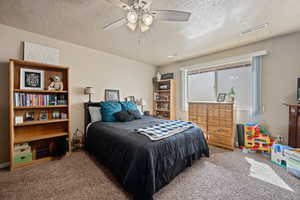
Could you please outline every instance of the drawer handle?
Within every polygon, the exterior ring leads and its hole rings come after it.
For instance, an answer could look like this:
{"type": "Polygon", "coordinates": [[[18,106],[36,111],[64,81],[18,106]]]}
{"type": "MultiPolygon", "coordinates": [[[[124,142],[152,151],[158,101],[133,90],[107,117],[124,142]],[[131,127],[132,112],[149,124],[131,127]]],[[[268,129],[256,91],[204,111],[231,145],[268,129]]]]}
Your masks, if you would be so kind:
{"type": "Polygon", "coordinates": [[[22,160],[26,158],[27,157],[23,156],[19,158],[22,159],[22,160]]]}

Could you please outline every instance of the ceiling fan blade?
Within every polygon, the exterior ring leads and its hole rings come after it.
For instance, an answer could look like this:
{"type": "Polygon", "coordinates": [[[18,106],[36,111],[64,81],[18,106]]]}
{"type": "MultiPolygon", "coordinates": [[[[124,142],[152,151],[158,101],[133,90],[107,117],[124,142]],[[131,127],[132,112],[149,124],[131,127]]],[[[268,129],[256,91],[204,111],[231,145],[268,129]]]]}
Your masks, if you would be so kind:
{"type": "Polygon", "coordinates": [[[124,10],[129,10],[131,5],[130,5],[132,1],[128,0],[105,0],[108,2],[124,10]]]}
{"type": "Polygon", "coordinates": [[[152,0],[139,0],[138,3],[140,6],[141,7],[145,9],[149,9],[152,3],[152,0]]]}
{"type": "Polygon", "coordinates": [[[117,20],[111,23],[104,26],[103,29],[104,30],[109,31],[117,28],[127,23],[127,21],[125,17],[122,18],[117,20]]]}
{"type": "Polygon", "coordinates": [[[185,22],[189,21],[191,14],[190,12],[179,11],[175,10],[153,10],[151,13],[154,15],[155,19],[160,20],[166,21],[181,22],[185,22]]]}

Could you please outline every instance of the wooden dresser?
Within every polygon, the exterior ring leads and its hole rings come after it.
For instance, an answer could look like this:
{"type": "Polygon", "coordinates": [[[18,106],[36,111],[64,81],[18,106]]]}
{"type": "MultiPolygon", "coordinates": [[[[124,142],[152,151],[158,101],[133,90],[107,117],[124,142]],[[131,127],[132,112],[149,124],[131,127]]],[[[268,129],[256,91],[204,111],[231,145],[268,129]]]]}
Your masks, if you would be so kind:
{"type": "Polygon", "coordinates": [[[188,112],[189,116],[189,120],[196,124],[203,130],[207,140],[209,144],[229,149],[233,150],[234,148],[235,129],[234,128],[235,124],[234,119],[234,107],[233,103],[227,103],[205,102],[189,102],[189,108],[188,112]]]}
{"type": "Polygon", "coordinates": [[[300,148],[300,104],[283,104],[289,107],[289,126],[288,141],[288,145],[295,148],[300,148]]]}

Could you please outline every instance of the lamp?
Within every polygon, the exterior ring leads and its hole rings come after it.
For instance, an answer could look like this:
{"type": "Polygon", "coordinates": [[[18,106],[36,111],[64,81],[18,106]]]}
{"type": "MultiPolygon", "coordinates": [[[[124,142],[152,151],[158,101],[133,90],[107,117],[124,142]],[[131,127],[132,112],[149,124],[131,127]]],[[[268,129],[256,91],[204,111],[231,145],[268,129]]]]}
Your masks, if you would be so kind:
{"type": "Polygon", "coordinates": [[[96,93],[95,89],[92,87],[87,87],[84,89],[84,93],[89,95],[89,103],[91,103],[91,95],[96,93]]]}
{"type": "Polygon", "coordinates": [[[144,113],[144,106],[148,105],[147,104],[147,103],[143,98],[141,101],[142,110],[144,113]]]}

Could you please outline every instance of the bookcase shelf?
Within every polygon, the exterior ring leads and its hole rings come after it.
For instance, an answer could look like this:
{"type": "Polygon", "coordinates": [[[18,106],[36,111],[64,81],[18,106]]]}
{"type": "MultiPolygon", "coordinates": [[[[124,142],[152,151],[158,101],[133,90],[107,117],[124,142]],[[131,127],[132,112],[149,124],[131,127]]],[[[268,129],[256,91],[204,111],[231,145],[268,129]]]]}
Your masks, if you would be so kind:
{"type": "Polygon", "coordinates": [[[14,106],[14,109],[44,109],[59,108],[68,108],[68,105],[56,105],[54,106],[14,106]]]}
{"type": "MultiPolygon", "coordinates": [[[[10,134],[10,143],[9,147],[10,157],[10,170],[54,159],[53,154],[46,155],[36,160],[34,156],[32,161],[20,164],[14,162],[15,155],[14,150],[15,145],[18,144],[27,143],[37,152],[35,148],[42,144],[47,144],[51,143],[57,145],[61,145],[62,141],[68,152],[71,150],[71,139],[70,100],[69,71],[69,67],[63,66],[51,65],[42,63],[22,61],[23,60],[9,59],[9,65],[10,79],[9,86],[10,84],[9,94],[10,98],[9,103],[9,112],[10,116],[9,120],[10,134]],[[21,70],[22,68],[34,70],[42,70],[44,78],[43,81],[44,88],[38,90],[22,89],[21,84],[21,70]],[[47,90],[48,86],[51,82],[50,77],[54,76],[58,76],[62,79],[64,90],[60,91],[52,90],[47,90]],[[16,117],[23,117],[23,123],[16,123],[16,117]],[[26,117],[28,113],[31,113],[32,119],[30,120],[26,117]],[[51,104],[64,104],[66,101],[66,105],[48,105],[51,104]],[[59,114],[59,118],[56,117],[55,112],[59,114]],[[34,105],[32,106],[23,106],[25,105],[34,105]],[[56,100],[53,102],[53,98],[56,100]]],[[[33,149],[31,149],[33,154],[33,149]]]]}
{"type": "Polygon", "coordinates": [[[70,119],[51,119],[53,120],[48,120],[32,121],[26,122],[13,125],[16,127],[27,126],[39,125],[44,124],[57,123],[62,122],[66,122],[70,119]]]}
{"type": "Polygon", "coordinates": [[[55,159],[55,157],[49,156],[50,157],[46,157],[34,160],[33,161],[21,164],[14,165],[14,168],[21,168],[26,166],[30,166],[31,165],[40,163],[50,161],[55,159]]]}
{"type": "Polygon", "coordinates": [[[172,120],[176,119],[175,118],[176,111],[175,106],[175,80],[171,79],[166,79],[168,80],[162,80],[158,81],[156,86],[154,89],[154,97],[153,106],[154,116],[161,118],[172,120]]]}
{"type": "Polygon", "coordinates": [[[67,95],[68,91],[64,90],[60,91],[50,90],[34,90],[18,89],[14,89],[14,92],[25,93],[56,93],[54,94],[60,93],[64,94],[66,93],[67,95]]]}
{"type": "Polygon", "coordinates": [[[14,143],[17,144],[19,143],[30,142],[45,139],[57,137],[69,135],[68,134],[67,132],[48,132],[50,133],[44,132],[46,133],[28,133],[20,134],[15,136],[15,140],[14,143]]]}

